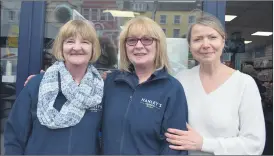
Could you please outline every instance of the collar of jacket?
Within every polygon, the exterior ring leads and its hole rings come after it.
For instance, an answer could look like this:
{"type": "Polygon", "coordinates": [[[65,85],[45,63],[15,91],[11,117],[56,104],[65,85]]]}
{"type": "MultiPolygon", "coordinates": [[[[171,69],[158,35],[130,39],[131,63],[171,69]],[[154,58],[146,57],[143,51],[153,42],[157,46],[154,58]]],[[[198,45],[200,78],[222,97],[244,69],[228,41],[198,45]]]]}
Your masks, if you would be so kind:
{"type": "MultiPolygon", "coordinates": [[[[125,82],[131,86],[133,88],[135,88],[138,84],[139,86],[139,80],[135,72],[135,71],[130,72],[124,71],[123,71],[118,75],[117,75],[114,81],[117,82],[125,82]]],[[[150,77],[147,81],[142,84],[144,84],[149,82],[158,80],[167,78],[168,77],[168,73],[165,68],[159,68],[161,69],[157,69],[150,77]]]]}

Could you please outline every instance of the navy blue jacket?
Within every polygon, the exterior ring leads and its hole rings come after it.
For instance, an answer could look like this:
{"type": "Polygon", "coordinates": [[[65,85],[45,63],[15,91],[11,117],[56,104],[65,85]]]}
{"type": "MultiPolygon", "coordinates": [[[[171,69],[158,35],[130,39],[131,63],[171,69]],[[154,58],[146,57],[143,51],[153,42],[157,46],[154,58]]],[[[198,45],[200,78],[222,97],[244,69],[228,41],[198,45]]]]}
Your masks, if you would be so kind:
{"type": "MultiPolygon", "coordinates": [[[[38,94],[39,86],[42,79],[42,75],[37,75],[29,81],[26,87],[24,87],[14,104],[6,124],[4,134],[4,138],[5,154],[16,155],[23,155],[21,154],[30,155],[34,154],[41,155],[85,155],[98,154],[99,150],[99,141],[98,134],[100,129],[102,113],[102,105],[98,105],[93,111],[87,110],[84,116],[78,124],[72,127],[60,129],[50,129],[40,124],[36,114],[37,110],[38,94]]],[[[65,96],[62,93],[57,96],[54,106],[59,111],[66,100],[65,96]]]]}
{"type": "Polygon", "coordinates": [[[138,78],[135,73],[117,71],[110,74],[108,74],[105,84],[105,88],[103,104],[104,111],[103,116],[102,134],[103,138],[103,154],[132,155],[132,154],[137,155],[143,154],[150,155],[156,155],[187,154],[187,151],[178,151],[170,149],[165,137],[164,134],[168,128],[175,128],[183,130],[186,130],[186,125],[188,113],[186,99],[183,88],[179,81],[172,77],[164,69],[154,72],[146,82],[139,84],[138,82],[138,78]]]}

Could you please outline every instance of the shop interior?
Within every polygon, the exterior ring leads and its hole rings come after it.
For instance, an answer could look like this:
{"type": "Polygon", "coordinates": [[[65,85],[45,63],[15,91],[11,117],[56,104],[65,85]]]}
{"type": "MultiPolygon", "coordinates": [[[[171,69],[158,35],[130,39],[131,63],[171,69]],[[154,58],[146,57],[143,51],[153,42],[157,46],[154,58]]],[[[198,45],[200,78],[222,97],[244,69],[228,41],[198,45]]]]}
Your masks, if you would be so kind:
{"type": "Polygon", "coordinates": [[[226,63],[234,68],[246,73],[252,76],[255,80],[258,86],[262,99],[264,111],[266,127],[266,142],[265,149],[263,154],[273,154],[273,84],[273,21],[273,1],[227,1],[226,6],[225,28],[228,36],[228,44],[233,44],[232,49],[226,51],[226,57],[224,57],[226,63]]]}

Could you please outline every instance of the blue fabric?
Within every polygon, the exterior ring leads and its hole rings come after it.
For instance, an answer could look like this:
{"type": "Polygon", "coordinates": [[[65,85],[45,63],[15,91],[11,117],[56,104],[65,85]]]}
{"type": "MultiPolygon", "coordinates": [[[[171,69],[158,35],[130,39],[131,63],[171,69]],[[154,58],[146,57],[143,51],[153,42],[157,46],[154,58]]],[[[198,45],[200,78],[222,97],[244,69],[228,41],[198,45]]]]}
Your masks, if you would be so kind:
{"type": "Polygon", "coordinates": [[[131,155],[138,155],[142,154],[151,155],[160,155],[187,154],[187,151],[176,151],[169,148],[164,134],[168,128],[176,128],[186,130],[186,125],[188,112],[186,99],[183,88],[179,81],[174,78],[163,69],[161,69],[152,74],[152,76],[145,82],[141,84],[138,84],[138,78],[134,73],[117,71],[108,75],[105,84],[103,103],[103,109],[104,107],[102,132],[103,142],[103,155],[113,154],[122,155],[126,154],[131,155]]]}
{"type": "MultiPolygon", "coordinates": [[[[45,126],[41,125],[36,116],[39,85],[43,75],[38,75],[33,78],[30,81],[27,85],[21,92],[14,104],[6,124],[4,134],[4,138],[5,154],[11,155],[34,154],[41,155],[39,154],[52,155],[87,155],[98,154],[99,150],[99,137],[98,135],[101,125],[102,105],[98,105],[92,110],[87,110],[81,121],[76,125],[68,128],[56,129],[50,129],[45,126]]],[[[67,100],[61,92],[57,96],[54,106],[57,110],[60,110],[62,106],[67,100]]]]}

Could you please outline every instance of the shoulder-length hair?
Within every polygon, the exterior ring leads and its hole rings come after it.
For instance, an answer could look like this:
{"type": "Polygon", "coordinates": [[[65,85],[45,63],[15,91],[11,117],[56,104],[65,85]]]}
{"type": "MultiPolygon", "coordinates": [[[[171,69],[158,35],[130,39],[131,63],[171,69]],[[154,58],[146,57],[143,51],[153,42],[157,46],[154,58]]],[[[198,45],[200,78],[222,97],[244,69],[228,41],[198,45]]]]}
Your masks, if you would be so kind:
{"type": "Polygon", "coordinates": [[[61,27],[58,34],[57,35],[53,45],[53,54],[58,61],[64,61],[63,52],[63,44],[65,40],[71,37],[75,37],[78,35],[79,35],[85,40],[87,40],[92,43],[92,55],[89,62],[94,63],[98,59],[101,54],[101,50],[99,42],[97,37],[96,32],[92,25],[86,21],[82,20],[71,20],[61,27]]]}
{"type": "Polygon", "coordinates": [[[168,60],[167,51],[166,37],[165,34],[162,29],[156,22],[151,19],[147,17],[142,16],[138,16],[130,20],[124,25],[123,29],[120,34],[120,46],[119,44],[120,50],[120,62],[119,66],[120,70],[130,72],[130,67],[131,63],[127,56],[126,49],[126,38],[130,36],[140,36],[140,35],[144,36],[148,36],[154,38],[156,42],[156,55],[154,63],[155,69],[164,68],[169,72],[170,72],[170,68],[168,60]]]}

